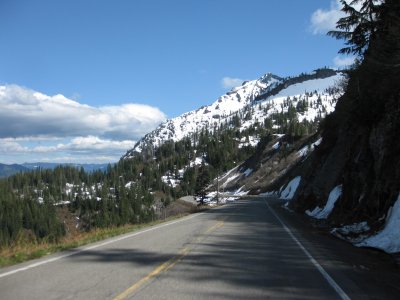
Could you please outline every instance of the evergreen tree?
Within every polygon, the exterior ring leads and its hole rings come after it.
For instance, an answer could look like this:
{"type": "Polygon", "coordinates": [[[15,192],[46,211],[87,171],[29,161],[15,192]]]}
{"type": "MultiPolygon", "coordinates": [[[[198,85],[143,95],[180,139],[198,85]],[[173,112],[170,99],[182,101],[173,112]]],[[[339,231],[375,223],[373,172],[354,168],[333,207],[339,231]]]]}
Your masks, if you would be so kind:
{"type": "Polygon", "coordinates": [[[380,13],[380,1],[372,0],[354,0],[348,3],[344,0],[340,0],[341,4],[343,5],[342,10],[346,15],[337,22],[337,30],[329,31],[328,35],[332,36],[338,39],[345,39],[347,47],[340,49],[339,53],[346,54],[356,54],[360,56],[363,56],[372,38],[376,31],[380,13]],[[361,3],[361,9],[357,10],[354,6],[361,3]]]}
{"type": "Polygon", "coordinates": [[[210,178],[208,168],[203,164],[199,167],[198,174],[196,180],[195,191],[195,195],[200,198],[200,204],[204,205],[204,200],[206,196],[206,188],[210,181],[210,178]]]}

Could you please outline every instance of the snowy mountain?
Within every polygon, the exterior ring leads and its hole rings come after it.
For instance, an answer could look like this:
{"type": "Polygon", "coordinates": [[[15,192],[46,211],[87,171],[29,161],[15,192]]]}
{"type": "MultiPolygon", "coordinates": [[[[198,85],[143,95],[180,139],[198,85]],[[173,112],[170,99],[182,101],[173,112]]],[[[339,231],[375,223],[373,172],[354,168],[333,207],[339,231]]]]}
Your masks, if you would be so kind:
{"type": "MultiPolygon", "coordinates": [[[[220,97],[213,103],[164,122],[158,128],[144,136],[123,158],[129,158],[140,152],[148,146],[157,147],[169,140],[176,142],[190,135],[205,129],[212,131],[219,126],[232,121],[233,117],[239,117],[241,122],[240,130],[244,130],[256,124],[263,124],[266,118],[278,113],[287,112],[295,106],[298,116],[298,121],[311,121],[323,117],[334,110],[339,91],[335,86],[343,79],[343,73],[329,69],[319,69],[310,74],[304,74],[294,77],[284,78],[268,73],[258,79],[244,82],[241,86],[236,87],[220,97]]],[[[258,143],[258,137],[248,137],[247,142],[254,146],[258,143]]],[[[280,124],[274,123],[272,128],[278,128],[280,124]]]]}

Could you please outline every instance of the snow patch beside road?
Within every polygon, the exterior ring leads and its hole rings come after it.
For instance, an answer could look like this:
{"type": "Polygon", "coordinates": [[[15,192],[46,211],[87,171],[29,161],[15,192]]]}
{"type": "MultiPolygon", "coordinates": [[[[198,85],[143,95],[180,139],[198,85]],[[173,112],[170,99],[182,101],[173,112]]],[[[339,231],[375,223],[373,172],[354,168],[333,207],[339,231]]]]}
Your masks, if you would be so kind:
{"type": "Polygon", "coordinates": [[[371,247],[380,249],[388,253],[393,253],[400,252],[400,192],[398,198],[393,207],[389,212],[386,224],[383,230],[373,236],[366,238],[361,242],[355,245],[361,247],[371,247]]]}
{"type": "MultiPolygon", "coordinates": [[[[287,200],[291,200],[293,197],[298,187],[301,180],[301,176],[297,176],[288,183],[286,187],[280,194],[280,199],[287,200]]],[[[281,190],[283,188],[282,186],[281,190]]]]}
{"type": "Polygon", "coordinates": [[[243,174],[246,176],[244,177],[248,177],[253,171],[253,170],[249,168],[245,170],[243,174]]]}
{"type": "Polygon", "coordinates": [[[330,214],[331,213],[338,198],[341,196],[342,192],[342,185],[337,185],[330,193],[327,202],[324,208],[316,207],[312,211],[308,210],[307,209],[306,214],[314,218],[319,219],[327,219],[330,214]]]}

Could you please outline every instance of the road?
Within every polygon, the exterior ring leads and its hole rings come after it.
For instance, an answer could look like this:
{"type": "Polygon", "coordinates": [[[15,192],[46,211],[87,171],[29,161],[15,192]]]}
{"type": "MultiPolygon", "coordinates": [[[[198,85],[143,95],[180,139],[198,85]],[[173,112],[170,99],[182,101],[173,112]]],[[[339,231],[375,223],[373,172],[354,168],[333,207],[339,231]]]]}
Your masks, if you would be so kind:
{"type": "Polygon", "coordinates": [[[267,204],[265,197],[256,199],[243,200],[201,213],[80,248],[0,270],[0,299],[270,299],[336,299],[363,298],[367,295],[356,288],[354,282],[346,276],[340,265],[325,258],[321,260],[313,256],[313,251],[307,249],[308,242],[304,243],[279,215],[272,204],[267,204]]]}

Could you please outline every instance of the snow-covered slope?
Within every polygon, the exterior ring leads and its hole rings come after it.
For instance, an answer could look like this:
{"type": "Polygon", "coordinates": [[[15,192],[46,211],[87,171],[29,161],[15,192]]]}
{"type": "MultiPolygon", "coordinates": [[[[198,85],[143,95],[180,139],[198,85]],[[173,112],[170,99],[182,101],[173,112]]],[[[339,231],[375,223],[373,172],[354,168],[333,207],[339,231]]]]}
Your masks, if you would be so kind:
{"type": "Polygon", "coordinates": [[[306,100],[309,104],[306,112],[300,113],[298,117],[300,123],[304,118],[309,121],[333,111],[336,101],[335,96],[330,89],[341,79],[343,74],[330,70],[321,75],[317,71],[310,75],[304,75],[284,79],[269,73],[256,80],[244,82],[241,86],[234,88],[211,104],[166,121],[155,130],[149,133],[143,138],[126,154],[124,158],[132,157],[135,153],[139,153],[148,145],[156,147],[169,140],[178,141],[205,128],[211,130],[215,127],[230,120],[242,112],[241,117],[245,113],[251,115],[242,120],[241,130],[244,130],[257,122],[262,123],[264,119],[272,114],[287,111],[287,104],[288,100],[292,102],[294,106],[300,101],[306,100]]]}

